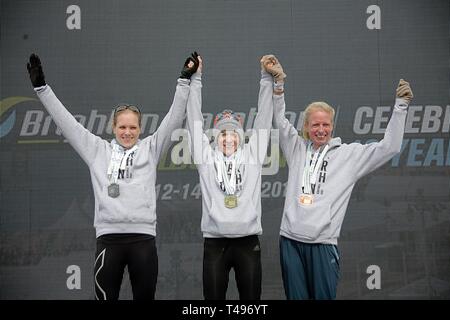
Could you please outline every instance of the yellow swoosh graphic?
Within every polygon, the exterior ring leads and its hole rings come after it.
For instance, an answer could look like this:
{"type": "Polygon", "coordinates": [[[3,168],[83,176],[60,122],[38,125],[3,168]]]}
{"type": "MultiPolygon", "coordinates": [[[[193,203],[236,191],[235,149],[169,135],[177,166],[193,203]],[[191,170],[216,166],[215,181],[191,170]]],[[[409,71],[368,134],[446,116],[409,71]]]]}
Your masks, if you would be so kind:
{"type": "Polygon", "coordinates": [[[9,97],[2,100],[0,100],[0,117],[9,109],[15,105],[22,102],[29,101],[35,101],[38,99],[33,98],[17,96],[13,97],[9,97]]]}

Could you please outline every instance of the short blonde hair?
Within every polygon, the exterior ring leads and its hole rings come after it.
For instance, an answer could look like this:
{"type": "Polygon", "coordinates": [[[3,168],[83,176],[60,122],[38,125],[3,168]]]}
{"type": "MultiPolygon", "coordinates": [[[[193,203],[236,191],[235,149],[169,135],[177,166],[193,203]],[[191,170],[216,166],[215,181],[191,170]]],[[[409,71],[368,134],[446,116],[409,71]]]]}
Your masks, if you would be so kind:
{"type": "Polygon", "coordinates": [[[332,126],[334,124],[334,120],[335,112],[334,108],[325,102],[321,101],[317,101],[319,102],[313,102],[308,105],[304,112],[304,117],[302,131],[302,135],[304,139],[308,140],[310,139],[309,134],[306,129],[306,126],[312,113],[316,111],[321,111],[325,112],[329,114],[331,118],[331,122],[332,126]]]}
{"type": "Polygon", "coordinates": [[[138,117],[138,123],[140,128],[141,126],[141,118],[142,118],[140,110],[137,106],[132,105],[128,104],[119,104],[114,110],[113,121],[112,125],[113,127],[116,126],[117,122],[118,115],[122,112],[126,111],[127,110],[134,112],[138,117]]]}

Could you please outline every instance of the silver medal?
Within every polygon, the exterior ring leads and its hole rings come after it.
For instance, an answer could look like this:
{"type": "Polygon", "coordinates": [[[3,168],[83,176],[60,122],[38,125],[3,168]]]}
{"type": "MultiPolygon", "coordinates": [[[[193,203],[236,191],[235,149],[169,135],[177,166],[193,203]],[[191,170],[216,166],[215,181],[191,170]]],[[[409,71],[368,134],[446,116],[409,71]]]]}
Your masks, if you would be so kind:
{"type": "Polygon", "coordinates": [[[119,186],[117,183],[113,183],[108,186],[108,195],[113,198],[115,198],[119,196],[120,195],[119,186]]]}

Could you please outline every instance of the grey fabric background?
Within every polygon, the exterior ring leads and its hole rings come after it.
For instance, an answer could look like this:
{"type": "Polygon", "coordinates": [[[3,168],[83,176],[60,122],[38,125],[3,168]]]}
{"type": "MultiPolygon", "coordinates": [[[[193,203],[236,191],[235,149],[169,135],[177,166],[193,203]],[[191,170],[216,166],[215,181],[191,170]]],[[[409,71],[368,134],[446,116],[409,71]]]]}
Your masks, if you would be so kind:
{"type": "MultiPolygon", "coordinates": [[[[400,77],[409,80],[415,96],[402,154],[356,184],[343,226],[339,246],[341,254],[341,276],[337,299],[450,299],[450,93],[449,2],[444,0],[386,1],[267,1],[248,0],[152,1],[45,1],[1,0],[0,162],[0,299],[93,299],[93,269],[95,246],[93,223],[94,202],[87,168],[81,159],[56,131],[44,108],[35,98],[25,67],[29,55],[34,51],[41,57],[47,81],[65,106],[94,132],[107,139],[113,138],[106,124],[113,106],[121,102],[136,103],[149,118],[142,136],[150,134],[166,113],[171,103],[177,78],[186,56],[196,49],[204,58],[203,112],[214,115],[227,107],[248,115],[250,109],[256,107],[259,82],[259,57],[272,52],[280,59],[288,76],[285,85],[287,110],[296,126],[301,112],[310,101],[324,100],[338,110],[334,134],[345,142],[379,140],[383,135],[376,130],[358,133],[357,114],[361,107],[368,107],[374,114],[393,104],[396,85],[400,77]],[[68,30],[66,20],[72,16],[65,11],[73,3],[81,8],[81,30],[68,30]],[[368,30],[366,22],[372,14],[365,11],[372,4],[381,8],[381,30],[368,30]],[[81,269],[81,288],[70,290],[65,283],[70,276],[66,271],[73,264],[81,269]],[[381,272],[381,289],[369,289],[367,267],[377,265],[381,272]],[[151,127],[151,119],[160,120],[151,127]],[[436,122],[425,121],[430,115],[436,122]],[[435,124],[436,130],[426,131],[435,124]]],[[[159,196],[157,207],[159,270],[156,299],[202,299],[202,264],[203,242],[200,230],[201,206],[198,189],[198,175],[193,167],[172,165],[169,158],[163,160],[158,174],[159,196]]],[[[278,236],[284,199],[282,193],[288,172],[282,158],[279,173],[263,177],[263,233],[262,237],[263,299],[285,299],[279,264],[278,236]]],[[[125,275],[120,297],[125,300],[132,298],[130,282],[125,275]]],[[[232,272],[227,297],[235,300],[238,296],[232,272]]],[[[378,127],[366,114],[362,123],[378,127]]]]}

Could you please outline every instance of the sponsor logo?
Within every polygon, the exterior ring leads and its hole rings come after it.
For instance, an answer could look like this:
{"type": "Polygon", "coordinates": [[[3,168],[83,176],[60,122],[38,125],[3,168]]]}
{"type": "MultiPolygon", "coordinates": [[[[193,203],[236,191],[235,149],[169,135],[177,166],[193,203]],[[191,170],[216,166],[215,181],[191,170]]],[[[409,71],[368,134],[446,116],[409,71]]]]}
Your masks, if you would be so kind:
{"type": "Polygon", "coordinates": [[[0,138],[2,138],[10,133],[14,126],[16,121],[16,110],[12,108],[22,102],[29,101],[37,101],[33,98],[23,97],[18,96],[16,97],[9,97],[4,99],[0,101],[0,138]],[[1,119],[6,118],[3,120],[1,119]]]}

